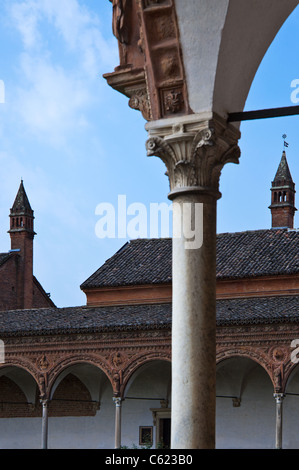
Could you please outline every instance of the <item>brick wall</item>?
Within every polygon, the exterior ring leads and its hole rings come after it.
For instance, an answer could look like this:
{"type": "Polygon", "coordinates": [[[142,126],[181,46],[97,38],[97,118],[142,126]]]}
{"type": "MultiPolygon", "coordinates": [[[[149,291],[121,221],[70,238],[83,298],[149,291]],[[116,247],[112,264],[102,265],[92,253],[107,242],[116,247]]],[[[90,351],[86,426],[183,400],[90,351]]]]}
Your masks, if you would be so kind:
{"type": "Polygon", "coordinates": [[[19,256],[15,255],[9,258],[0,268],[0,310],[10,310],[18,308],[18,303],[17,299],[18,293],[17,272],[18,268],[19,256]]]}
{"type": "Polygon", "coordinates": [[[43,291],[43,288],[39,285],[38,281],[34,280],[33,285],[33,303],[32,308],[43,308],[55,306],[54,305],[52,301],[48,295],[43,291]]]}
{"type": "Polygon", "coordinates": [[[11,233],[11,250],[19,249],[20,259],[18,267],[18,300],[19,308],[32,308],[33,302],[33,237],[32,233],[24,231],[11,233]]]}
{"type": "MultiPolygon", "coordinates": [[[[85,386],[76,376],[69,374],[62,381],[58,386],[53,396],[53,400],[49,404],[48,413],[49,417],[76,416],[94,416],[98,408],[97,404],[91,401],[91,397],[89,392],[85,386]]],[[[38,417],[42,417],[42,411],[37,388],[35,395],[35,403],[29,404],[25,395],[19,386],[13,380],[3,375],[0,379],[0,418],[38,417]]]]}
{"type": "Polygon", "coordinates": [[[272,227],[284,227],[293,228],[294,222],[294,211],[291,207],[287,206],[280,206],[282,207],[277,207],[274,209],[272,209],[272,227]]]}
{"type": "Polygon", "coordinates": [[[81,381],[77,377],[72,374],[68,374],[58,386],[49,405],[49,416],[94,416],[96,413],[96,404],[91,401],[91,397],[89,391],[81,381]]]}
{"type": "Polygon", "coordinates": [[[41,416],[41,410],[33,404],[29,404],[25,395],[20,388],[14,381],[7,377],[3,376],[0,379],[0,418],[30,417],[34,417],[41,416]]]}

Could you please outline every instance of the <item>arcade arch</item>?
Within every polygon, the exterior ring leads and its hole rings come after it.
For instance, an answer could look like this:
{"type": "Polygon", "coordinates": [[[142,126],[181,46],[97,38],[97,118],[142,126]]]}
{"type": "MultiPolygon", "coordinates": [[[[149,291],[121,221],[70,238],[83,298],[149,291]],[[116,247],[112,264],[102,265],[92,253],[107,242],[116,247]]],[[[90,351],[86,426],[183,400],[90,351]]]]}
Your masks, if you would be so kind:
{"type": "Polygon", "coordinates": [[[164,447],[169,448],[170,444],[171,402],[171,365],[170,361],[157,359],[152,359],[142,364],[135,369],[128,380],[124,391],[122,409],[122,444],[129,446],[135,445],[140,446],[164,447]]]}
{"type": "Polygon", "coordinates": [[[216,448],[273,448],[275,443],[275,402],[273,398],[273,385],[270,377],[267,372],[262,366],[252,359],[247,357],[240,357],[236,356],[224,360],[218,363],[216,370],[216,448]]]}

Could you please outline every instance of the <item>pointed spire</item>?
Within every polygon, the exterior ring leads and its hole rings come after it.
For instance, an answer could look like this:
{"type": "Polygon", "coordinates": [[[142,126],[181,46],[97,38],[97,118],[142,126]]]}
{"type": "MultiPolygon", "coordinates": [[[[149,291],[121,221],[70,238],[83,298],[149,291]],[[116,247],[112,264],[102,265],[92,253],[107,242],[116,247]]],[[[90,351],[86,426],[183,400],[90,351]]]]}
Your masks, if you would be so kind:
{"type": "Polygon", "coordinates": [[[286,156],[286,154],[285,149],[282,154],[281,160],[277,171],[273,182],[273,186],[281,186],[287,184],[293,184],[293,180],[290,172],[286,156]]]}
{"type": "Polygon", "coordinates": [[[11,235],[16,232],[25,232],[29,233],[33,236],[35,235],[34,228],[34,212],[32,209],[24,187],[23,181],[22,179],[15,199],[15,200],[11,209],[10,210],[10,228],[9,232],[11,235]]]}
{"type": "Polygon", "coordinates": [[[23,180],[21,180],[20,186],[13,205],[11,209],[11,215],[26,215],[33,216],[33,211],[30,204],[24,187],[23,180]]]}

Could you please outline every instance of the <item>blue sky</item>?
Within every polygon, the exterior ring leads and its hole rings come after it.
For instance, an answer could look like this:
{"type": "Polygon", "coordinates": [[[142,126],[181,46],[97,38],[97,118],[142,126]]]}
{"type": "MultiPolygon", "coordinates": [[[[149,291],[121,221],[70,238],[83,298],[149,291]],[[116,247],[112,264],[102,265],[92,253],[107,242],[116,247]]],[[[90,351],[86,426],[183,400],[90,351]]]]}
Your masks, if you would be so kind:
{"type": "MultiPolygon", "coordinates": [[[[0,229],[0,252],[10,250],[8,230],[10,209],[22,178],[35,215],[34,273],[58,307],[85,304],[85,297],[78,286],[125,243],[125,239],[100,239],[96,237],[95,226],[98,218],[94,211],[99,203],[108,202],[116,206],[118,195],[126,195],[128,203],[140,202],[148,206],[154,202],[169,202],[167,196],[169,188],[164,165],[158,158],[147,158],[145,150],[146,132],[141,114],[128,108],[128,99],[111,89],[102,77],[104,73],[111,72],[118,63],[117,45],[111,31],[111,3],[107,0],[1,0],[0,55],[0,79],[5,83],[5,103],[0,105],[0,229]]],[[[299,185],[299,143],[298,134],[299,116],[242,123],[240,144],[242,154],[239,165],[228,164],[223,170],[220,186],[223,195],[218,204],[218,233],[270,228],[270,186],[280,160],[283,147],[282,135],[286,132],[289,145],[287,156],[294,181],[299,185]]],[[[292,81],[299,78],[298,42],[299,38],[299,9],[297,9],[282,28],[265,57],[253,83],[246,105],[247,110],[284,106],[291,106],[292,81]]]]}

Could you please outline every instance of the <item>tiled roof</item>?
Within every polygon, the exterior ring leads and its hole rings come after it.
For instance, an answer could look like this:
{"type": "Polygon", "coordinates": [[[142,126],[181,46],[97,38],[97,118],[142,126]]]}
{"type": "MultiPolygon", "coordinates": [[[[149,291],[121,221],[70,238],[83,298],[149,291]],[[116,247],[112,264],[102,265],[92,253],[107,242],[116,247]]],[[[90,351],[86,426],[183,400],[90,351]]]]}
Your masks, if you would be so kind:
{"type": "MultiPolygon", "coordinates": [[[[299,273],[299,231],[284,229],[263,230],[218,234],[217,239],[217,279],[257,277],[259,276],[289,274],[299,273]]],[[[82,289],[97,287],[106,287],[148,284],[170,283],[172,279],[172,239],[139,239],[128,242],[81,285],[82,289]]]]}
{"type": "Polygon", "coordinates": [[[171,323],[171,304],[158,304],[156,305],[114,306],[106,307],[88,307],[48,308],[21,310],[17,310],[0,312],[0,338],[12,335],[19,335],[64,334],[79,333],[84,331],[93,332],[97,332],[115,330],[133,330],[154,328],[153,329],[169,327],[171,323]]]}
{"type": "Polygon", "coordinates": [[[217,325],[222,326],[236,324],[236,325],[282,323],[299,323],[299,296],[277,296],[278,297],[243,298],[233,299],[217,300],[217,325]]]}
{"type": "Polygon", "coordinates": [[[284,229],[272,229],[266,230],[222,234],[217,236],[217,278],[242,278],[272,275],[286,275],[299,273],[299,231],[284,229]]]}
{"type": "MultiPolygon", "coordinates": [[[[80,307],[35,309],[0,312],[0,337],[54,334],[67,334],[89,332],[98,332],[122,330],[171,329],[171,304],[152,304],[150,305],[116,306],[106,307],[80,307]]],[[[299,323],[299,296],[287,296],[283,297],[272,297],[237,299],[218,300],[216,305],[217,311],[217,326],[281,323],[299,323]]]]}
{"type": "Polygon", "coordinates": [[[172,279],[172,246],[171,239],[137,239],[126,244],[116,253],[87,280],[82,284],[81,288],[89,287],[108,286],[114,286],[140,284],[149,284],[170,283],[172,279]]]}

